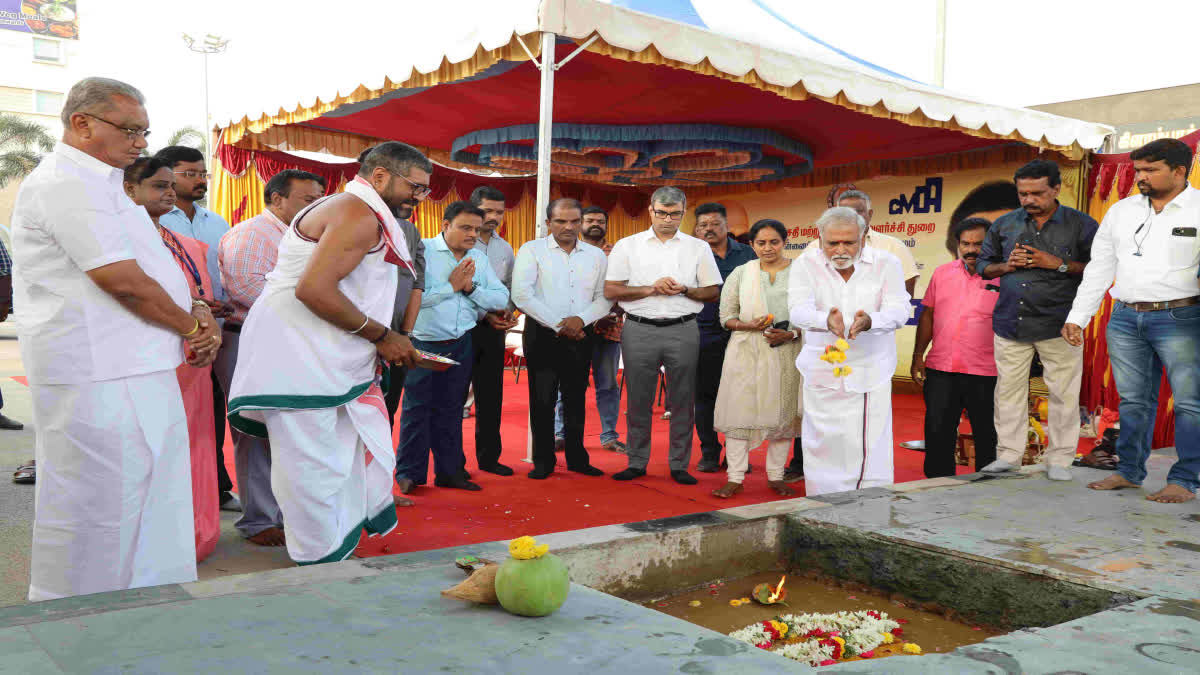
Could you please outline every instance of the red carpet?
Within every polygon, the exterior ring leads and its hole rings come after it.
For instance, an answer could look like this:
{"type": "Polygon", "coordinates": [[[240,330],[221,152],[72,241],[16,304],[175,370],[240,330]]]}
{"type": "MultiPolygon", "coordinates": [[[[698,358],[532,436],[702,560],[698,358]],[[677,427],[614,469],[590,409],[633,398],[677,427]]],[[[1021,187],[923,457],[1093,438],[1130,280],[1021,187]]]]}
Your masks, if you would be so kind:
{"type": "MultiPolygon", "coordinates": [[[[764,468],[765,450],[756,450],[750,454],[754,472],[747,476],[742,494],[724,501],[708,494],[726,481],[724,472],[714,474],[692,473],[701,481],[696,486],[681,486],[670,479],[666,459],[668,421],[658,419],[663,411],[656,409],[651,460],[647,476],[631,482],[613,481],[610,475],[627,467],[626,456],[599,449],[600,424],[590,389],[585,441],[593,464],[607,473],[602,477],[587,477],[566,471],[561,455],[556,473],[544,481],[533,481],[524,475],[533,467],[525,462],[528,392],[525,376],[518,384],[507,370],[502,431],[504,449],[501,461],[518,472],[510,478],[477,471],[474,455],[474,417],[463,421],[468,470],[484,490],[475,492],[432,487],[432,474],[428,486],[418,488],[408,496],[416,502],[416,507],[399,509],[399,527],[386,537],[363,538],[356,552],[361,557],[453,546],[687,514],[782,499],[767,488],[764,468]]],[[[893,431],[897,442],[923,438],[923,401],[915,395],[896,395],[894,404],[893,431]]],[[[897,448],[895,452],[895,481],[902,482],[923,479],[923,453],[897,448]]],[[[234,477],[232,449],[227,440],[225,456],[230,475],[234,477]]],[[[625,439],[624,416],[618,422],[618,431],[625,439]]],[[[699,456],[698,440],[693,449],[693,467],[699,456]]],[[[792,485],[802,497],[803,482],[792,485]]]]}

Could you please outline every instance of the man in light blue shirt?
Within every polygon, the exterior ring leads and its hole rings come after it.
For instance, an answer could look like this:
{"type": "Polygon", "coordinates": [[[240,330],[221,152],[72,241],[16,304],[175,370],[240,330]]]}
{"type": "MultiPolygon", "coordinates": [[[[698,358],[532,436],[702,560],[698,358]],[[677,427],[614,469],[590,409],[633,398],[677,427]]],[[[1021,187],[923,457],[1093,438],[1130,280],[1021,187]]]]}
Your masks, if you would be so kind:
{"type": "Polygon", "coordinates": [[[509,293],[495,273],[484,254],[474,249],[484,212],[468,202],[459,201],[449,205],[445,212],[440,235],[425,240],[425,287],[419,313],[411,335],[412,344],[418,349],[451,359],[461,364],[440,372],[416,367],[407,376],[402,404],[400,441],[397,450],[396,481],[402,493],[407,494],[427,481],[429,454],[434,453],[435,486],[476,491],[481,487],[467,479],[462,441],[462,407],[472,370],[472,330],[476,326],[478,313],[503,310],[509,305],[509,293]]]}
{"type": "MultiPolygon", "coordinates": [[[[206,195],[208,187],[208,174],[203,153],[192,147],[176,145],[164,147],[154,155],[171,166],[176,178],[176,207],[159,218],[160,225],[174,232],[202,242],[207,245],[206,265],[215,297],[203,299],[209,303],[214,317],[220,320],[230,315],[233,309],[223,288],[219,266],[219,240],[231,228],[222,217],[195,203],[206,195]]],[[[223,510],[242,511],[240,501],[231,493],[232,482],[225,467],[223,452],[225,433],[226,396],[214,369],[212,373],[214,409],[214,421],[218,477],[219,501],[223,510]]]]}
{"type": "Polygon", "coordinates": [[[560,387],[564,406],[565,456],[568,470],[590,476],[602,476],[603,472],[592,466],[583,442],[586,386],[590,370],[595,322],[609,314],[613,302],[604,297],[604,280],[608,260],[602,250],[578,240],[582,225],[582,207],[576,199],[564,198],[552,201],[547,208],[549,236],[533,240],[522,246],[515,263],[512,294],[514,303],[527,314],[523,338],[527,365],[534,468],[528,475],[533,479],[545,479],[555,468],[554,413],[560,387]]]}

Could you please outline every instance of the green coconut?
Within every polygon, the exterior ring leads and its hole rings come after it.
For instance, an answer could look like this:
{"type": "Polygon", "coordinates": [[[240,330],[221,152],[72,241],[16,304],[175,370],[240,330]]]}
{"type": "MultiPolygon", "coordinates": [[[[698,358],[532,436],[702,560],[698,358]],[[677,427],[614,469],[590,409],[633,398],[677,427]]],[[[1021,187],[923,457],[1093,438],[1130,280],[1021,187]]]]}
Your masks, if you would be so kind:
{"type": "Polygon", "coordinates": [[[568,571],[564,562],[557,556],[548,553],[540,557],[526,560],[510,558],[501,565],[495,580],[496,594],[502,607],[511,613],[522,616],[537,617],[549,615],[559,609],[566,600],[570,584],[568,571]]]}

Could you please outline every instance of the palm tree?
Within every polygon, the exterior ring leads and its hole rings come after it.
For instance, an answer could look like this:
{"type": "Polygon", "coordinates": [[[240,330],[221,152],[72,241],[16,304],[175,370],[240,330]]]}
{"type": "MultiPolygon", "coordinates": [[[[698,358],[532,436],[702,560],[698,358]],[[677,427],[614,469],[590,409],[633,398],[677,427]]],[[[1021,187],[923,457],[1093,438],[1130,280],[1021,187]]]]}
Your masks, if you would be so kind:
{"type": "Polygon", "coordinates": [[[55,144],[53,137],[38,123],[26,120],[11,114],[0,113],[0,188],[4,188],[9,182],[22,179],[34,170],[40,161],[43,153],[52,151],[55,144]]]}
{"type": "Polygon", "coordinates": [[[207,139],[205,134],[201,130],[194,126],[189,125],[178,129],[168,137],[165,146],[184,145],[198,149],[202,153],[207,154],[207,139]]]}

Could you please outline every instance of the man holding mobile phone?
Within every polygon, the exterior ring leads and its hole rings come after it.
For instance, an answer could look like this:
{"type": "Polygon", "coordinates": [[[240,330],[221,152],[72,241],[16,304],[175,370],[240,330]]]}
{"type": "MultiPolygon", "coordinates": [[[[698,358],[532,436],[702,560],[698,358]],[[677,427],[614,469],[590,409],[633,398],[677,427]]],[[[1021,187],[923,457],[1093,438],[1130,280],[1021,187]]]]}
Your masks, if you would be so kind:
{"type": "Polygon", "coordinates": [[[1200,286],[1196,275],[1200,264],[1200,193],[1188,185],[1188,171],[1192,164],[1192,149],[1177,139],[1159,139],[1131,152],[1139,192],[1120,201],[1107,211],[1096,237],[1092,263],[1088,267],[1061,335],[1072,345],[1082,345],[1083,333],[1111,284],[1114,304],[1107,328],[1108,349],[1114,379],[1120,398],[1121,433],[1117,443],[1118,465],[1116,473],[1087,487],[1099,490],[1134,489],[1143,483],[1157,411],[1157,395],[1164,368],[1174,397],[1175,443],[1178,459],[1168,473],[1165,488],[1145,498],[1162,503],[1179,503],[1193,500],[1200,485],[1200,381],[1195,376],[1195,360],[1200,344],[1200,286]]]}
{"type": "Polygon", "coordinates": [[[1027,445],[1029,373],[1035,351],[1044,365],[1044,378],[1049,391],[1049,443],[1043,460],[1050,480],[1071,480],[1070,469],[1079,440],[1079,394],[1082,375],[1082,346],[1070,343],[1060,335],[1091,254],[1092,241],[1099,226],[1089,215],[1060,204],[1057,199],[1061,184],[1058,165],[1038,158],[1017,169],[1014,176],[1021,207],[996,219],[988,232],[976,268],[985,279],[1000,279],[1000,293],[993,312],[994,350],[998,377],[995,392],[995,424],[997,435],[997,460],[980,470],[986,473],[1000,473],[1019,469],[1027,445]]]}

